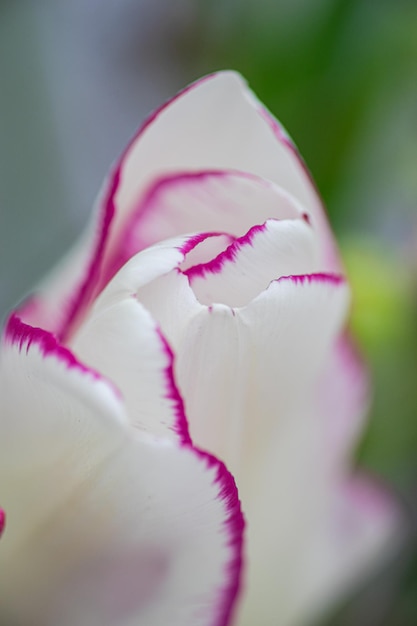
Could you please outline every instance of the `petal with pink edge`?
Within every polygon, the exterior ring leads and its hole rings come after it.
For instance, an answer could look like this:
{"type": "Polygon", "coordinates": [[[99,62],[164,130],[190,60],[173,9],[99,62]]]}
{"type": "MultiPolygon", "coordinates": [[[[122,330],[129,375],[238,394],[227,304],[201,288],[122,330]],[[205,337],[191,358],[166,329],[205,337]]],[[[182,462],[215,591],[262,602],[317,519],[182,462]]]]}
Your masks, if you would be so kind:
{"type": "MultiPolygon", "coordinates": [[[[304,404],[313,393],[332,346],[345,321],[349,299],[347,286],[340,278],[329,275],[287,278],[272,282],[268,288],[245,307],[231,308],[221,303],[205,306],[198,302],[184,275],[173,272],[138,291],[138,297],[157,320],[176,354],[175,371],[177,381],[185,402],[191,437],[199,445],[203,445],[226,462],[239,482],[256,491],[256,468],[261,462],[262,453],[287,429],[294,407],[304,404]]],[[[305,426],[305,432],[316,425],[312,422],[305,426]]]]}
{"type": "Polygon", "coordinates": [[[358,479],[350,479],[349,453],[360,431],[368,397],[364,370],[347,340],[338,338],[345,322],[349,300],[347,286],[339,276],[325,274],[280,278],[245,306],[238,308],[217,304],[208,307],[200,304],[184,275],[173,272],[138,290],[138,297],[157,319],[175,350],[177,379],[185,401],[193,441],[202,442],[227,462],[235,475],[248,521],[248,569],[246,590],[239,613],[239,624],[247,626],[257,623],[275,626],[277,614],[287,624],[303,623],[313,611],[325,608],[370,568],[393,549],[393,538],[398,529],[399,514],[394,502],[379,489],[369,489],[370,498],[350,498],[347,486],[358,479]],[[351,506],[349,529],[344,534],[342,509],[351,506]],[[339,549],[347,556],[343,563],[337,559],[339,549]],[[320,558],[325,552],[326,559],[321,569],[320,558]],[[346,546],[336,545],[335,536],[346,546]]]}
{"type": "Polygon", "coordinates": [[[71,347],[80,359],[90,366],[98,369],[117,384],[124,398],[125,406],[131,425],[158,437],[165,437],[186,443],[190,443],[187,424],[181,399],[174,383],[173,364],[173,355],[167,343],[151,315],[132,295],[129,294],[107,307],[96,306],[91,312],[72,340],[71,347]]]}
{"type": "MultiPolygon", "coordinates": [[[[160,109],[141,129],[124,154],[115,171],[119,176],[118,184],[112,197],[117,214],[118,224],[114,232],[114,237],[149,184],[159,173],[213,169],[220,170],[239,170],[272,181],[293,196],[319,224],[319,229],[327,239],[332,240],[317,193],[304,166],[285,132],[265,111],[239,75],[233,72],[220,72],[202,79],[181,93],[168,104],[160,109]]],[[[177,225],[178,233],[190,231],[185,220],[177,225]]]]}
{"type": "MultiPolygon", "coordinates": [[[[290,277],[269,283],[275,274],[271,261],[271,251],[277,251],[279,260],[287,242],[290,238],[283,227],[287,224],[300,226],[300,243],[307,244],[310,227],[301,220],[272,222],[254,234],[253,240],[239,245],[236,252],[254,253],[255,283],[261,266],[269,274],[263,285],[255,285],[262,293],[250,292],[247,304],[233,309],[221,302],[206,306],[197,301],[191,278],[180,271],[181,262],[186,256],[183,250],[198,238],[168,241],[143,251],[131,259],[110,282],[97,300],[93,315],[100,316],[105,310],[124,300],[138,299],[157,321],[176,354],[175,373],[186,402],[192,440],[222,458],[236,472],[240,471],[238,459],[245,458],[245,471],[250,475],[252,463],[258,460],[256,450],[262,450],[273,434],[276,415],[285,416],[295,403],[303,401],[298,389],[304,389],[306,396],[314,389],[324,365],[326,355],[345,322],[349,299],[347,286],[339,276],[323,274],[290,277]],[[258,245],[255,236],[266,237],[268,245],[258,245]],[[258,419],[264,420],[262,429],[258,419]]],[[[314,262],[309,256],[309,245],[295,246],[293,253],[285,260],[287,273],[314,262]]],[[[227,259],[214,275],[220,282],[224,276],[228,291],[234,279],[227,280],[228,268],[233,266],[233,258],[227,259]]],[[[275,271],[280,274],[279,262],[275,271]]]]}
{"type": "Polygon", "coordinates": [[[244,172],[223,170],[217,171],[209,170],[204,171],[179,173],[164,175],[153,184],[131,213],[117,243],[114,247],[114,256],[108,260],[103,276],[103,282],[107,281],[130,257],[142,249],[161,241],[175,236],[182,232],[216,231],[221,227],[222,231],[237,237],[244,235],[253,225],[261,223],[271,218],[282,219],[296,219],[305,216],[309,219],[303,207],[287,192],[272,182],[244,172]]]}
{"type": "Polygon", "coordinates": [[[6,623],[29,623],[38,626],[85,624],[92,626],[159,626],[164,623],[180,626],[226,626],[239,588],[243,523],[234,481],[223,465],[214,458],[188,446],[178,446],[168,440],[151,438],[130,427],[121,398],[105,379],[79,362],[69,350],[60,346],[47,332],[29,327],[12,318],[2,348],[0,367],[0,396],[1,400],[0,443],[2,463],[0,491],[7,522],[0,544],[0,591],[2,599],[0,619],[6,623]]]}
{"type": "MultiPolygon", "coordinates": [[[[48,328],[67,338],[100,283],[100,274],[110,258],[116,256],[121,233],[149,187],[155,180],[168,172],[179,172],[213,169],[240,170],[259,177],[269,179],[291,195],[305,207],[318,231],[326,262],[325,270],[338,270],[340,265],[328,224],[319,197],[303,164],[285,133],[278,124],[262,107],[240,76],[232,72],[221,72],[202,79],[182,92],[150,117],[129,145],[104,186],[99,202],[97,215],[81,253],[72,259],[76,266],[70,268],[71,279],[54,310],[48,310],[40,297],[35,308],[25,311],[25,319],[32,324],[48,323],[48,328]],[[60,312],[64,306],[65,320],[60,312]]],[[[177,234],[195,230],[185,219],[177,227],[177,234]]],[[[50,301],[46,286],[42,296],[50,301]]],[[[224,230],[220,222],[215,230],[224,230]]]]}
{"type": "Polygon", "coordinates": [[[294,274],[314,273],[320,269],[316,239],[310,225],[301,220],[268,220],[263,224],[252,227],[244,236],[236,239],[222,252],[208,262],[191,266],[185,272],[196,296],[201,303],[208,305],[220,302],[232,307],[241,307],[248,303],[264,290],[276,277],[294,274]]]}

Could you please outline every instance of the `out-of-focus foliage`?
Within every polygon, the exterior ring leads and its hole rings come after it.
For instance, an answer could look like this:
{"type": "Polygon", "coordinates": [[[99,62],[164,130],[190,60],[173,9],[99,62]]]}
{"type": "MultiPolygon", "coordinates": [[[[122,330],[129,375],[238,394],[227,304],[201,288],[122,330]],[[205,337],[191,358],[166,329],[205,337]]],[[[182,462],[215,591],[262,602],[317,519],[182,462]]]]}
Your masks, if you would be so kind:
{"type": "Polygon", "coordinates": [[[200,12],[187,39],[183,39],[184,61],[191,64],[196,74],[228,66],[240,70],[259,96],[289,129],[314,175],[337,230],[352,229],[353,223],[371,230],[377,222],[379,229],[399,237],[403,235],[414,215],[417,193],[415,170],[415,142],[417,131],[416,105],[417,99],[417,3],[413,0],[307,0],[221,0],[209,2],[200,0],[200,12]]]}
{"type": "Polygon", "coordinates": [[[405,259],[399,260],[392,252],[370,240],[364,240],[345,246],[344,255],[354,292],[354,301],[352,315],[352,329],[375,374],[375,384],[373,410],[374,418],[360,450],[360,457],[377,470],[393,480],[398,486],[406,488],[416,468],[417,432],[417,387],[416,383],[417,363],[417,323],[415,305],[417,290],[413,283],[415,278],[405,259]]]}

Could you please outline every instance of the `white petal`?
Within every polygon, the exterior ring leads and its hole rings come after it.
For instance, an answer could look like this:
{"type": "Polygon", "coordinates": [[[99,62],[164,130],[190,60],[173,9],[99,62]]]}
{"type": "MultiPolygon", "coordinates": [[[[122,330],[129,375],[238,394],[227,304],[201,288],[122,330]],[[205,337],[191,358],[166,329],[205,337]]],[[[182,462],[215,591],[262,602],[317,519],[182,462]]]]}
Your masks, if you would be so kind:
{"type": "Polygon", "coordinates": [[[328,455],[329,473],[341,459],[350,459],[354,449],[363,430],[370,407],[370,384],[368,371],[351,337],[345,332],[339,339],[329,358],[317,389],[316,395],[317,413],[323,416],[323,428],[328,455]]]}
{"type": "MultiPolygon", "coordinates": [[[[264,451],[263,464],[258,466],[254,480],[258,481],[250,503],[250,510],[244,510],[248,520],[248,574],[247,591],[240,607],[240,625],[249,626],[257,618],[266,626],[274,626],[277,614],[288,626],[299,626],[315,619],[351,589],[393,552],[401,535],[400,514],[394,498],[365,477],[352,475],[351,455],[368,403],[366,373],[344,339],[328,355],[328,361],[322,369],[320,383],[312,394],[303,389],[304,407],[300,404],[287,414],[287,424],[264,451]]],[[[240,490],[245,503],[244,489],[240,490]]]]}
{"type": "Polygon", "coordinates": [[[122,393],[129,418],[131,424],[156,436],[190,442],[183,405],[175,385],[173,375],[173,356],[167,343],[152,317],[130,293],[108,307],[95,306],[71,342],[71,347],[82,361],[97,369],[115,383],[122,393]]]}
{"type": "Polygon", "coordinates": [[[86,624],[90,626],[159,626],[166,623],[175,626],[219,626],[227,623],[238,591],[242,522],[234,486],[228,474],[218,464],[188,448],[180,449],[168,444],[137,442],[130,440],[89,478],[88,486],[69,502],[69,507],[36,534],[35,543],[27,545],[20,564],[13,560],[8,566],[7,577],[2,586],[3,597],[9,598],[6,607],[25,622],[43,626],[86,624]]]}
{"type": "MultiPolygon", "coordinates": [[[[373,571],[386,564],[401,546],[405,532],[405,521],[394,496],[384,487],[365,475],[359,473],[352,475],[347,474],[343,477],[338,476],[338,485],[333,491],[328,493],[327,505],[315,527],[308,529],[309,545],[299,564],[300,574],[296,583],[302,593],[295,594],[290,623],[299,626],[323,614],[350,590],[357,589],[373,571]]],[[[246,621],[242,620],[243,626],[249,626],[252,622],[248,613],[246,621]]],[[[252,605],[252,615],[256,613],[255,605],[252,605]]]]}
{"type": "MultiPolygon", "coordinates": [[[[162,172],[213,169],[234,169],[244,171],[273,181],[296,198],[312,216],[326,240],[333,241],[316,191],[306,170],[290,140],[277,121],[273,119],[256,99],[240,76],[232,72],[221,72],[202,79],[182,92],[166,106],[161,108],[144,126],[129,147],[119,165],[121,181],[114,196],[120,219],[130,211],[151,180],[162,172]]],[[[185,223],[178,223],[178,232],[186,232],[190,230],[185,223]]]]}
{"type": "Polygon", "coordinates": [[[340,280],[331,276],[294,277],[272,282],[268,289],[245,307],[234,309],[218,304],[206,308],[197,302],[184,276],[172,272],[148,287],[138,291],[138,297],[157,319],[175,352],[177,379],[185,401],[192,439],[222,458],[230,467],[236,477],[251,476],[267,443],[273,441],[288,419],[286,414],[305,399],[317,383],[331,346],[344,322],[348,303],[347,287],[340,280]]]}
{"type": "Polygon", "coordinates": [[[242,237],[235,240],[221,253],[210,261],[192,266],[185,271],[195,294],[200,302],[204,304],[222,303],[234,307],[241,307],[247,304],[260,293],[267,288],[271,281],[282,276],[295,275],[318,272],[320,268],[318,257],[317,241],[310,226],[301,220],[268,220],[262,225],[253,227],[242,237]]]}
{"type": "Polygon", "coordinates": [[[116,450],[122,438],[126,418],[119,398],[112,386],[92,370],[86,368],[66,349],[59,346],[51,335],[23,324],[15,317],[11,317],[0,356],[0,456],[1,462],[0,483],[1,505],[7,515],[6,528],[0,544],[2,567],[0,571],[0,587],[4,588],[8,578],[8,569],[4,564],[14,560],[19,567],[21,554],[36,538],[37,533],[47,519],[53,516],[86,480],[92,470],[116,450]]]}
{"type": "Polygon", "coordinates": [[[60,610],[65,615],[64,624],[84,623],[94,626],[110,625],[157,626],[168,623],[174,626],[221,625],[226,624],[235,600],[239,582],[242,521],[233,480],[218,462],[191,449],[155,443],[132,442],[103,467],[92,485],[91,494],[79,505],[79,519],[75,510],[66,530],[69,535],[87,527],[88,547],[83,559],[63,582],[60,610]]]}
{"type": "MultiPolygon", "coordinates": [[[[255,98],[239,75],[231,72],[222,72],[205,78],[185,90],[151,116],[128,147],[106,182],[99,200],[97,216],[77,254],[72,259],[66,270],[71,276],[68,287],[60,296],[59,305],[53,308],[54,315],[48,318],[48,328],[66,338],[70,335],[98,287],[103,266],[114,256],[123,229],[132,213],[142,200],[149,185],[159,177],[166,177],[167,172],[178,172],[213,169],[241,170],[272,181],[295,197],[311,216],[313,226],[317,228],[325,261],[324,270],[338,270],[339,264],[338,257],[323,208],[306,169],[284,131],[255,98]]],[[[43,297],[50,302],[48,284],[38,299],[36,309],[25,310],[25,318],[30,324],[46,319],[43,297]]],[[[177,224],[177,234],[195,230],[185,219],[177,224]]],[[[215,230],[223,230],[220,222],[215,230]]]]}
{"type": "Polygon", "coordinates": [[[346,340],[336,342],[346,318],[348,299],[347,288],[339,278],[331,275],[292,277],[273,282],[268,289],[246,307],[232,309],[223,305],[203,306],[196,301],[183,276],[172,273],[139,291],[138,296],[157,318],[175,349],[177,378],[185,400],[192,439],[214,452],[226,461],[236,477],[248,523],[248,563],[246,591],[242,599],[239,624],[247,626],[257,623],[275,626],[277,618],[289,625],[299,624],[330,604],[383,556],[391,550],[393,533],[398,532],[398,513],[392,500],[374,489],[374,500],[383,504],[373,509],[346,495],[346,485],[351,484],[349,457],[361,427],[367,402],[367,388],[363,370],[346,340]],[[350,501],[352,523],[345,534],[341,521],[350,501]]]}
{"type": "Polygon", "coordinates": [[[128,426],[120,400],[105,381],[77,361],[69,350],[58,346],[50,334],[23,325],[15,318],[9,327],[2,353],[0,372],[1,400],[0,440],[1,454],[0,493],[7,520],[0,544],[0,621],[45,626],[84,624],[91,626],[158,626],[169,623],[175,626],[224,626],[230,616],[239,587],[243,522],[233,479],[221,463],[189,446],[177,446],[166,440],[149,439],[128,426]]]}
{"type": "Polygon", "coordinates": [[[270,218],[283,219],[294,219],[302,217],[305,210],[290,194],[271,182],[248,173],[235,171],[205,171],[169,174],[158,179],[131,213],[121,234],[119,243],[115,246],[115,256],[109,260],[108,277],[136,252],[158,242],[172,237],[180,233],[220,231],[236,236],[242,236],[255,224],[261,223],[270,218]]]}
{"type": "Polygon", "coordinates": [[[180,267],[185,260],[187,255],[207,239],[211,239],[211,233],[204,234],[188,235],[165,241],[144,250],[132,257],[119,271],[107,285],[94,302],[93,310],[96,315],[101,311],[124,298],[135,296],[137,290],[159,278],[180,267]]]}
{"type": "Polygon", "coordinates": [[[191,254],[203,244],[216,238],[209,234],[186,237],[163,242],[136,255],[117,273],[97,299],[87,317],[71,340],[70,346],[81,360],[111,379],[122,393],[130,424],[157,436],[163,436],[186,443],[190,441],[182,400],[175,386],[173,368],[173,356],[170,348],[155,321],[136,299],[137,290],[184,263],[187,251],[191,254]]]}
{"type": "MultiPolygon", "coordinates": [[[[247,588],[242,601],[240,619],[244,626],[260,621],[267,626],[275,624],[278,614],[287,624],[294,624],[329,604],[364,572],[368,563],[374,563],[378,553],[387,554],[398,517],[392,501],[388,498],[375,515],[356,498],[345,497],[346,485],[350,484],[349,454],[361,428],[367,396],[363,372],[346,339],[336,342],[345,321],[349,301],[346,285],[335,275],[292,276],[275,281],[246,307],[234,308],[217,304],[207,307],[198,302],[185,274],[169,270],[166,264],[159,279],[153,272],[151,281],[147,262],[141,267],[147,254],[162,254],[163,247],[138,255],[120,271],[114,282],[135,295],[154,315],[175,350],[177,379],[185,399],[193,440],[226,461],[236,476],[248,522],[248,559],[247,588]],[[349,501],[354,503],[351,512],[352,521],[346,534],[340,524],[341,514],[349,501]],[[350,550],[338,545],[337,538],[351,546],[350,550]],[[320,569],[320,554],[327,555],[320,569]]],[[[112,287],[113,280],[106,289],[113,297],[124,290],[112,287]]],[[[374,491],[374,500],[383,502],[381,495],[374,491]]],[[[287,222],[277,222],[280,228],[287,222]]]]}

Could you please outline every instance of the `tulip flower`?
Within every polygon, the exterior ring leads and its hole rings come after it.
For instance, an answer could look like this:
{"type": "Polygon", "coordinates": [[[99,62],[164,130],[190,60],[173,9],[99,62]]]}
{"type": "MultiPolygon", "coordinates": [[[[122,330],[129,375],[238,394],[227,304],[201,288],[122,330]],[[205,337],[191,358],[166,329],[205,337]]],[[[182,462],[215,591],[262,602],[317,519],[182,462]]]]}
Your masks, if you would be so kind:
{"type": "Polygon", "coordinates": [[[206,77],[188,88],[148,119],[114,166],[98,200],[94,218],[84,237],[58,268],[9,319],[3,337],[0,366],[0,528],[0,622],[20,626],[250,626],[305,625],[338,598],[389,549],[397,532],[397,506],[383,488],[352,467],[351,456],[364,422],[368,399],[367,377],[345,329],[349,306],[349,291],[329,225],[314,185],[290,139],[235,73],[225,72],[206,77]]]}

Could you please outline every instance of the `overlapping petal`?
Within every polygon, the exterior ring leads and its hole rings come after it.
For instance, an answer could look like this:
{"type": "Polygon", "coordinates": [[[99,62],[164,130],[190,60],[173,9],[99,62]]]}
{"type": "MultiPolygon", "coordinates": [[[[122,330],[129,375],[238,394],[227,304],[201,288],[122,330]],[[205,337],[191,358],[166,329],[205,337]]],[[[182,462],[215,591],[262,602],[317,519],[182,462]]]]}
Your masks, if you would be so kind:
{"type": "Polygon", "coordinates": [[[223,72],[202,79],[153,114],[145,123],[112,170],[99,198],[95,217],[82,241],[37,293],[9,322],[0,359],[0,451],[3,473],[0,477],[0,560],[8,566],[0,570],[0,594],[8,600],[0,606],[0,620],[37,625],[142,626],[229,626],[240,584],[243,521],[234,480],[224,464],[234,473],[249,523],[247,537],[247,587],[239,609],[239,626],[297,625],[314,616],[388,547],[398,523],[397,511],[385,491],[351,469],[348,455],[361,430],[368,395],[364,371],[343,331],[349,307],[349,294],[322,205],[305,167],[284,130],[233,72],[223,72]]]}
{"type": "Polygon", "coordinates": [[[123,395],[130,423],[134,426],[155,436],[164,437],[185,443],[191,443],[181,400],[176,389],[173,376],[172,355],[166,341],[152,317],[134,297],[126,297],[105,308],[92,312],[72,342],[72,347],[83,360],[91,366],[96,367],[118,385],[123,395]]]}
{"type": "Polygon", "coordinates": [[[110,258],[103,277],[103,282],[107,282],[128,259],[142,249],[161,241],[174,237],[180,233],[217,231],[219,227],[224,231],[236,237],[242,236],[255,224],[261,223],[271,218],[282,219],[295,219],[304,216],[310,219],[304,208],[294,197],[272,182],[249,173],[229,170],[208,170],[161,175],[150,188],[131,213],[126,225],[121,232],[119,241],[114,247],[114,256],[110,258]]]}
{"type": "MultiPolygon", "coordinates": [[[[184,276],[173,272],[152,287],[139,291],[139,297],[159,322],[175,350],[177,379],[185,400],[192,439],[224,459],[237,479],[244,475],[246,484],[253,483],[253,490],[257,490],[256,473],[263,454],[282,434],[295,406],[308,402],[331,346],[344,322],[348,300],[347,288],[338,277],[319,275],[297,279],[289,278],[275,281],[256,298],[243,307],[233,308],[221,303],[205,306],[198,303],[184,276]],[[161,306],[161,300],[154,291],[160,289],[171,297],[169,310],[161,306]],[[302,358],[307,352],[310,358],[302,358]]],[[[318,428],[312,419],[305,427],[305,432],[318,428]]]]}
{"type": "MultiPolygon", "coordinates": [[[[116,256],[121,236],[131,216],[155,180],[169,173],[209,170],[239,170],[271,181],[280,187],[302,205],[316,226],[322,245],[327,270],[338,269],[339,263],[330,231],[321,203],[310,177],[296,150],[283,129],[261,105],[239,75],[232,72],[221,72],[206,77],[184,90],[147,120],[115,166],[109,179],[104,186],[96,207],[96,216],[77,252],[61,270],[66,279],[65,288],[55,300],[50,297],[50,290],[58,281],[44,283],[32,308],[23,311],[28,323],[40,325],[68,337],[101,281],[102,274],[110,260],[116,256]]],[[[199,229],[183,215],[183,221],[178,221],[174,235],[199,229]]],[[[215,228],[223,230],[221,222],[215,228]]],[[[258,224],[265,217],[253,221],[258,224]]]]}
{"type": "Polygon", "coordinates": [[[246,626],[257,622],[273,626],[277,617],[292,626],[319,612],[379,554],[384,555],[399,521],[393,502],[377,487],[368,490],[370,497],[362,502],[353,495],[349,485],[362,484],[362,479],[350,477],[349,452],[360,431],[367,402],[367,386],[362,366],[346,337],[340,339],[349,309],[349,292],[342,276],[323,273],[291,275],[291,271],[313,270],[316,256],[307,243],[311,227],[301,219],[270,222],[252,230],[250,237],[232,242],[219,256],[195,267],[187,265],[186,242],[171,241],[136,255],[117,274],[97,301],[97,306],[120,297],[137,299],[152,313],[176,353],[175,374],[185,402],[192,440],[224,459],[236,479],[248,520],[247,547],[248,558],[247,585],[239,613],[239,624],[246,626]],[[171,269],[165,263],[159,276],[149,274],[148,254],[171,257],[171,269]],[[286,249],[284,266],[270,262],[291,242],[290,232],[302,236],[289,254],[286,249]],[[193,281],[197,278],[202,281],[215,279],[217,284],[201,297],[193,281]],[[233,306],[230,300],[235,286],[246,298],[233,306]],[[183,251],[185,261],[175,263],[170,247],[183,251]],[[318,577],[314,572],[320,561],[320,553],[327,560],[318,577]],[[371,500],[381,504],[374,508],[367,506],[371,500]],[[245,279],[253,286],[245,293],[245,279]]]}
{"type": "Polygon", "coordinates": [[[222,626],[227,623],[238,591],[243,523],[234,481],[221,462],[189,445],[176,445],[167,439],[156,438],[131,427],[121,396],[106,379],[81,363],[72,352],[58,344],[49,333],[26,326],[15,317],[10,320],[1,355],[0,373],[1,421],[0,443],[2,463],[0,490],[7,523],[0,545],[0,588],[1,598],[0,619],[5,622],[49,626],[87,623],[92,626],[136,625],[157,626],[161,624],[222,626]]]}
{"type": "MultiPolygon", "coordinates": [[[[133,140],[119,165],[120,180],[113,198],[119,214],[120,226],[156,172],[183,171],[213,169],[229,169],[240,170],[272,181],[289,193],[322,225],[324,216],[316,191],[306,170],[284,130],[264,109],[239,75],[232,72],[222,72],[205,77],[191,86],[158,111],[133,140]]],[[[179,223],[177,232],[188,232],[185,223],[179,223]]]]}
{"type": "Polygon", "coordinates": [[[244,306],[265,289],[278,276],[284,276],[295,274],[316,273],[320,268],[319,253],[313,231],[310,226],[301,220],[268,220],[263,224],[252,227],[244,236],[236,239],[219,254],[209,261],[191,266],[185,271],[194,292],[200,302],[208,305],[218,302],[234,307],[244,306]]]}

